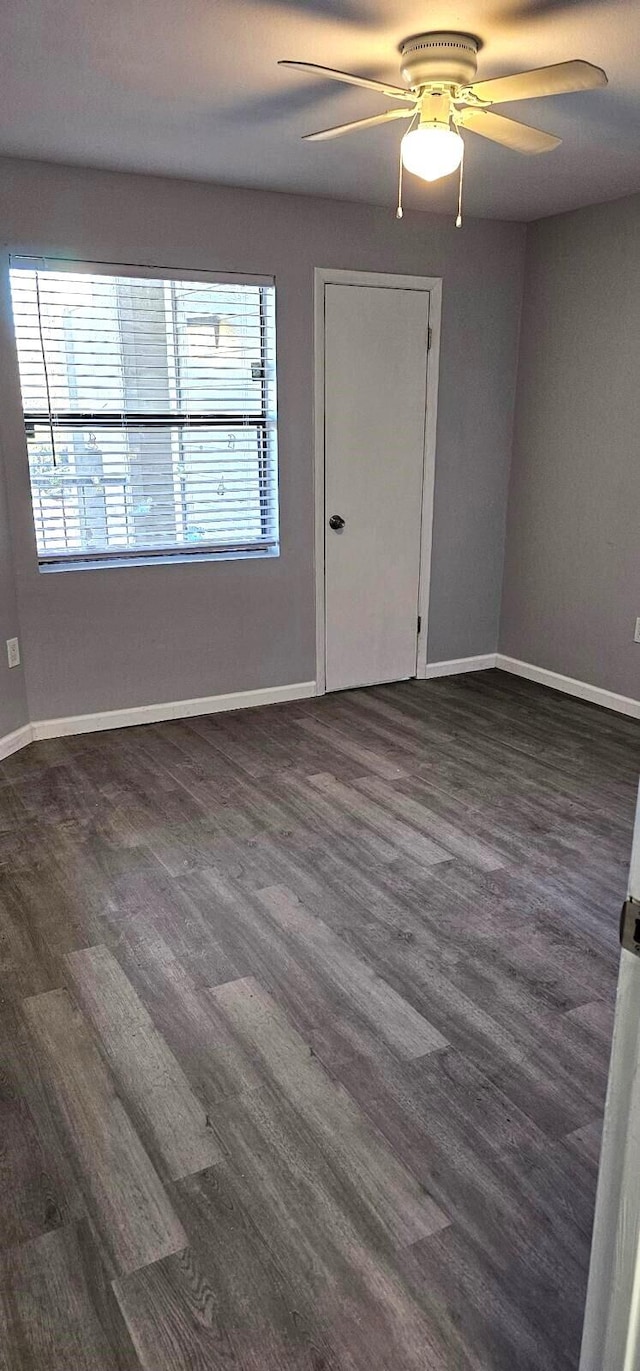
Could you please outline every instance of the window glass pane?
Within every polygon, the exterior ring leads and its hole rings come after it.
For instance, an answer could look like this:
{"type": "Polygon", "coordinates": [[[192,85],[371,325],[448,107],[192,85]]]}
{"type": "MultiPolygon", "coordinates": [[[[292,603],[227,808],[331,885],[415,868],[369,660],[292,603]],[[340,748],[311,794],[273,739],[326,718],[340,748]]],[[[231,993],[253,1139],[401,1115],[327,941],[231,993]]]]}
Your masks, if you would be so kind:
{"type": "Polygon", "coordinates": [[[182,546],[186,551],[266,542],[274,536],[268,497],[261,475],[261,454],[267,438],[262,427],[208,428],[187,429],[177,426],[88,428],[75,426],[57,429],[55,466],[48,426],[36,423],[29,428],[28,448],[37,543],[40,556],[145,549],[182,546]]]}
{"type": "Polygon", "coordinates": [[[262,386],[262,330],[259,287],[217,287],[215,293],[193,283],[176,287],[177,346],[179,363],[179,403],[187,409],[260,414],[263,407],[262,386]]]}
{"type": "MultiPolygon", "coordinates": [[[[12,290],[17,343],[25,411],[59,411],[92,409],[122,412],[124,401],[125,336],[119,316],[116,280],[69,273],[13,271],[12,290]]],[[[141,311],[140,330],[146,324],[141,311]]]]}
{"type": "Polygon", "coordinates": [[[193,430],[184,432],[181,459],[181,489],[185,526],[185,537],[192,542],[214,542],[226,537],[231,541],[241,535],[261,539],[267,519],[266,494],[261,491],[260,470],[260,446],[265,436],[260,429],[246,427],[241,429],[193,430]]]}
{"type": "Polygon", "coordinates": [[[274,287],[160,280],[89,273],[13,268],[11,279],[38,552],[42,560],[163,552],[277,550],[278,531],[275,410],[274,287]]]}

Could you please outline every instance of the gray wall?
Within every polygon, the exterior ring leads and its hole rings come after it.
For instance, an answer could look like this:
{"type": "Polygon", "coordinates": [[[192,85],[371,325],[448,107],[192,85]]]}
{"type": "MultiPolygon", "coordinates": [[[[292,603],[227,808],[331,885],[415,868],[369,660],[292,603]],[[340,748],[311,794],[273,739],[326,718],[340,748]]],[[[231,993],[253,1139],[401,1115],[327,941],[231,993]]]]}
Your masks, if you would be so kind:
{"type": "Polygon", "coordinates": [[[399,225],[389,209],[192,183],[7,160],[0,161],[0,239],[11,249],[115,262],[276,274],[277,281],[282,553],[280,559],[39,574],[36,567],[17,373],[8,309],[5,253],[0,345],[0,420],[11,509],[21,627],[31,717],[37,719],[314,679],[313,490],[312,465],[313,340],[313,267],[322,266],[443,276],[444,298],[429,656],[432,661],[493,651],[497,645],[524,245],[523,226],[469,220],[460,233],[449,219],[410,212],[399,225]]]}
{"type": "Polygon", "coordinates": [[[510,489],[500,646],[504,653],[634,698],[640,698],[640,646],[632,641],[640,605],[640,195],[546,220],[529,226],[516,419],[510,489]]]}

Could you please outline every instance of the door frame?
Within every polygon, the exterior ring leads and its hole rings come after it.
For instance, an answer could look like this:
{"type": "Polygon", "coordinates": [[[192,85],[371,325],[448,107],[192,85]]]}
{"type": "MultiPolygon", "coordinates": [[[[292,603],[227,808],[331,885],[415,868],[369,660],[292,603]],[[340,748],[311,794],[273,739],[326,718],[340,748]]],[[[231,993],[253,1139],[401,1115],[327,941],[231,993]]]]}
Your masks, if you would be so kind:
{"type": "MultiPolygon", "coordinates": [[[[640,958],[623,947],[621,954],[595,1210],[589,1275],[579,1371],[636,1371],[640,1358],[640,1189],[638,1178],[640,1163],[640,958]]],[[[629,897],[640,904],[640,786],[638,792],[628,885],[629,897]]]]}
{"type": "Polygon", "coordinates": [[[421,619],[421,629],[417,637],[417,678],[424,678],[426,674],[435,474],[437,411],[442,301],[442,278],[323,268],[314,268],[314,495],[315,517],[314,563],[316,614],[316,693],[321,696],[326,690],[325,533],[325,289],[329,284],[417,290],[429,293],[429,324],[431,331],[431,345],[427,354],[426,400],[420,547],[419,590],[417,611],[421,619]]]}

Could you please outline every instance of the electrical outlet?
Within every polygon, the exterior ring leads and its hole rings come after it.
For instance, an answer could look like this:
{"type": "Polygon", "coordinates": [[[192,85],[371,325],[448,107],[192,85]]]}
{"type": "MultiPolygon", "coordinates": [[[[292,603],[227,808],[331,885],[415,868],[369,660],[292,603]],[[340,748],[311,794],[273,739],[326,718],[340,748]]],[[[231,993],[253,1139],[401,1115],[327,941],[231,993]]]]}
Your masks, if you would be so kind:
{"type": "Polygon", "coordinates": [[[7,655],[9,668],[20,666],[20,656],[19,641],[17,637],[6,639],[7,655]]]}
{"type": "Polygon", "coordinates": [[[635,625],[634,642],[640,643],[640,617],[637,617],[635,625]]]}

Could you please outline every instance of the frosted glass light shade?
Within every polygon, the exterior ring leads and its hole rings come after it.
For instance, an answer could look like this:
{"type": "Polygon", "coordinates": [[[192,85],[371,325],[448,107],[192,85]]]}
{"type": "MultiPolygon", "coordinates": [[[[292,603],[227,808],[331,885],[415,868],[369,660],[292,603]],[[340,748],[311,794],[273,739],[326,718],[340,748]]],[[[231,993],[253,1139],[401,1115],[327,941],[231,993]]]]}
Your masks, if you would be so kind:
{"type": "Polygon", "coordinates": [[[463,149],[463,141],[460,135],[447,127],[422,125],[406,134],[402,140],[402,159],[405,169],[430,183],[454,172],[459,166],[462,159],[463,149]]]}

